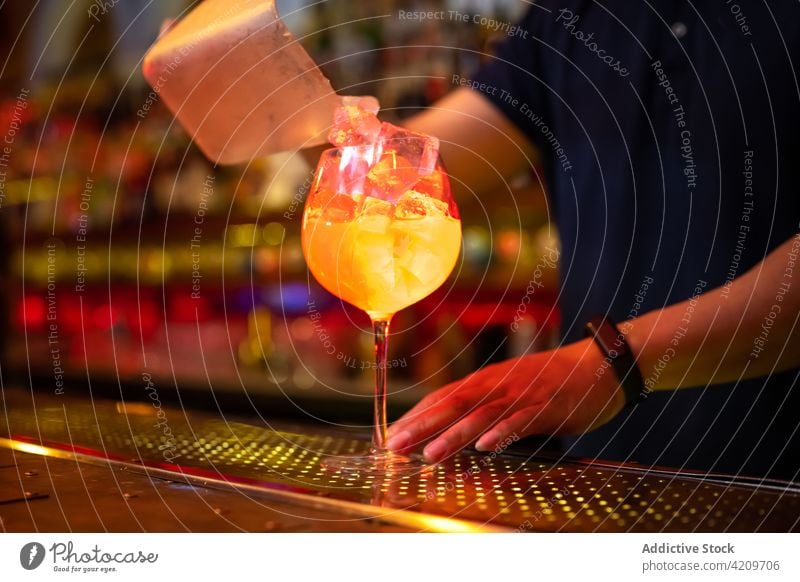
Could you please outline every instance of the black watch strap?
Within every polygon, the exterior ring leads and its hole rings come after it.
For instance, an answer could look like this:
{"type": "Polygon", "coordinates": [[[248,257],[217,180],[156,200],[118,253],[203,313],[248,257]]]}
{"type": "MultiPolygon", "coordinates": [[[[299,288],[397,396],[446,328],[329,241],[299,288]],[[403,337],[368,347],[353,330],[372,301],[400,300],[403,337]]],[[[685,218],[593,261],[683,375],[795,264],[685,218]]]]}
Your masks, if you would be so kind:
{"type": "Polygon", "coordinates": [[[624,335],[619,330],[614,323],[605,316],[595,316],[585,325],[586,335],[593,338],[614,370],[624,392],[626,407],[634,406],[646,398],[648,392],[645,388],[643,377],[624,335]]]}

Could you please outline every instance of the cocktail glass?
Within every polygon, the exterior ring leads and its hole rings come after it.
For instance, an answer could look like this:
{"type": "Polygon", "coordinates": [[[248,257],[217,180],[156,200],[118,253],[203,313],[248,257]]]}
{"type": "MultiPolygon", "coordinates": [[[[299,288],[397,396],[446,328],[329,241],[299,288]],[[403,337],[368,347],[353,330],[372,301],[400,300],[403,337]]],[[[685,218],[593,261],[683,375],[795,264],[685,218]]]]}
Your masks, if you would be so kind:
{"type": "Polygon", "coordinates": [[[447,279],[457,262],[461,246],[461,228],[459,214],[450,189],[449,180],[436,149],[426,136],[401,135],[398,139],[368,145],[333,148],[323,153],[317,166],[314,183],[306,202],[302,224],[303,251],[310,270],[321,285],[331,293],[366,312],[371,319],[374,332],[376,369],[375,374],[374,423],[371,447],[367,454],[328,457],[323,462],[325,468],[372,475],[405,474],[422,470],[427,466],[419,456],[396,454],[386,449],[387,343],[391,318],[394,314],[429,295],[447,279]]]}

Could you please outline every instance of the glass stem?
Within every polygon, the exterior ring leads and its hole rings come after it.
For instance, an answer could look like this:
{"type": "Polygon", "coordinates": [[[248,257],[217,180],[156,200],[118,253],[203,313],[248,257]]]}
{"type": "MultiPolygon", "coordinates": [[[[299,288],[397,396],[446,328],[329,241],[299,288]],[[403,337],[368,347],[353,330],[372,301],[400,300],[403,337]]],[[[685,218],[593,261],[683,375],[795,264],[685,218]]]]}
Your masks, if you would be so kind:
{"type": "Polygon", "coordinates": [[[373,325],[375,345],[375,358],[376,364],[374,410],[374,428],[372,440],[372,447],[373,453],[386,452],[387,419],[386,404],[387,370],[387,351],[390,319],[383,319],[373,320],[373,325]]]}

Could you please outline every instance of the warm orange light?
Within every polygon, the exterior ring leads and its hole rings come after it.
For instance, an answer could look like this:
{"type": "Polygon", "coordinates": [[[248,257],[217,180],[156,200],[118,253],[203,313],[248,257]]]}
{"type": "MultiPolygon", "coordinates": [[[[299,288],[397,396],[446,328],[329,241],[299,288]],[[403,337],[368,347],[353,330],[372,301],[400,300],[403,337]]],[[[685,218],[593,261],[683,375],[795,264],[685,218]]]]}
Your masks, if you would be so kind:
{"type": "Polygon", "coordinates": [[[43,446],[27,443],[18,442],[14,442],[14,448],[19,451],[28,453],[33,454],[45,456],[49,455],[51,451],[49,448],[43,446]]]}
{"type": "MultiPolygon", "coordinates": [[[[397,171],[387,171],[384,175],[372,176],[383,160],[370,171],[376,191],[369,195],[351,195],[325,191],[315,192],[316,208],[313,199],[305,214],[302,241],[309,267],[316,278],[328,291],[370,314],[390,315],[422,299],[441,285],[453,269],[461,249],[461,221],[451,216],[446,203],[411,189],[395,201],[382,197],[383,192],[377,187],[391,178],[397,179],[397,171]]],[[[389,166],[397,166],[400,158],[392,152],[384,156],[389,166]]],[[[415,179],[420,180],[415,169],[409,168],[415,179]]]]}
{"type": "Polygon", "coordinates": [[[420,515],[419,521],[426,526],[432,531],[439,532],[462,533],[479,533],[485,531],[480,525],[446,518],[429,515],[420,515]]]}

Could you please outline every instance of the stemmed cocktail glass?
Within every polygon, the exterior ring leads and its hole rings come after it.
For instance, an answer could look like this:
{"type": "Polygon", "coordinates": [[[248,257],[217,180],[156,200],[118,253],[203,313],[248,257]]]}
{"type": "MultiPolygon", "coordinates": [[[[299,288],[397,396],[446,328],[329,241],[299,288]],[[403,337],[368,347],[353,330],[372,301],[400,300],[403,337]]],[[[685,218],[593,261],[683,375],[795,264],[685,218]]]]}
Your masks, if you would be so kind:
{"type": "Polygon", "coordinates": [[[386,447],[387,342],[392,315],[431,294],[444,282],[456,264],[461,246],[461,227],[458,211],[452,196],[448,178],[438,154],[438,141],[397,129],[397,134],[378,143],[329,149],[322,154],[306,204],[302,224],[303,251],[310,270],[321,285],[336,296],[366,312],[372,321],[375,340],[376,376],[372,444],[368,454],[328,457],[322,462],[326,468],[377,475],[408,473],[422,469],[424,465],[420,458],[392,453],[386,447]]]}

